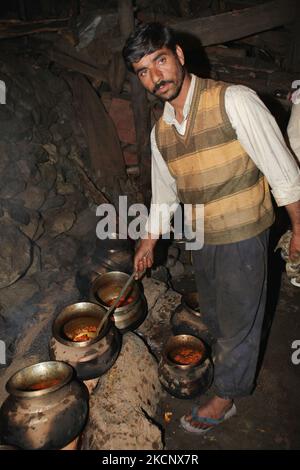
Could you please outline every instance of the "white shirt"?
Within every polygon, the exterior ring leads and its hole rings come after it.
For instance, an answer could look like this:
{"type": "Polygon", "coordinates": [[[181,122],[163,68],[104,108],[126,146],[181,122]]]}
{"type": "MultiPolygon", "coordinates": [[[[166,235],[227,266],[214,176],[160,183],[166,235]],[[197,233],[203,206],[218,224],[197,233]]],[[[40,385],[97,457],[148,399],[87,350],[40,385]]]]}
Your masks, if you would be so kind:
{"type": "MultiPolygon", "coordinates": [[[[271,187],[272,193],[278,205],[283,206],[300,200],[300,171],[292,155],[285,144],[283,137],[274,117],[259,98],[254,90],[242,85],[230,85],[225,91],[225,108],[232,126],[236,132],[238,140],[257,166],[266,177],[271,187]]],[[[170,222],[169,217],[159,216],[159,205],[164,204],[171,206],[179,203],[175,179],[171,175],[156,143],[154,126],[151,133],[152,167],[152,198],[150,214],[146,224],[146,230],[150,233],[157,235],[169,231],[170,222]]],[[[181,135],[185,133],[187,118],[189,113],[195,85],[195,75],[192,74],[192,79],[183,110],[183,120],[180,124],[176,119],[173,106],[167,101],[164,107],[163,118],[166,123],[173,124],[181,135]]]]}

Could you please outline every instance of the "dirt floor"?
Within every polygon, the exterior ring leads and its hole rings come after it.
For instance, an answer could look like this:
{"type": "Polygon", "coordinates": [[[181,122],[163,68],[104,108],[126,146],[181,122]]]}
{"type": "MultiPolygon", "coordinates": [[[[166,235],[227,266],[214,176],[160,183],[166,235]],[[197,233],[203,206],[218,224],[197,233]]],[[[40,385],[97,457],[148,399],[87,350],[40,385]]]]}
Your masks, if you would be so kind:
{"type": "MultiPolygon", "coordinates": [[[[292,364],[292,354],[297,352],[292,347],[292,343],[298,339],[300,348],[300,288],[291,285],[284,272],[279,280],[273,279],[270,285],[269,301],[266,317],[266,325],[256,389],[251,396],[236,400],[237,415],[216,428],[201,436],[184,431],[179,424],[180,417],[196,404],[204,403],[212,393],[209,392],[195,399],[178,399],[167,394],[161,403],[157,418],[164,429],[166,450],[181,450],[254,449],[300,449],[300,365],[292,364]],[[169,423],[164,422],[164,413],[168,411],[172,412],[172,417],[169,423]],[[279,298],[274,294],[279,292],[279,298]]],[[[300,361],[300,350],[297,359],[300,361]]],[[[271,278],[273,273],[271,265],[271,278]]]]}

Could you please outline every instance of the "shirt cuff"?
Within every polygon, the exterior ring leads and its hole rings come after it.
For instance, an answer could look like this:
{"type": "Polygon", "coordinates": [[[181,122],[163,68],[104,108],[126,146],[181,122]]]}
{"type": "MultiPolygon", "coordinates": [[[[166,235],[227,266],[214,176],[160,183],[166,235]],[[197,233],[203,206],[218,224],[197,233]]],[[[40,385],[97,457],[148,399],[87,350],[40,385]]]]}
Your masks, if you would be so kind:
{"type": "Polygon", "coordinates": [[[290,186],[286,188],[282,187],[278,188],[273,188],[271,191],[273,195],[278,206],[285,206],[292,203],[296,202],[300,200],[300,181],[299,183],[292,186],[290,186]]]}

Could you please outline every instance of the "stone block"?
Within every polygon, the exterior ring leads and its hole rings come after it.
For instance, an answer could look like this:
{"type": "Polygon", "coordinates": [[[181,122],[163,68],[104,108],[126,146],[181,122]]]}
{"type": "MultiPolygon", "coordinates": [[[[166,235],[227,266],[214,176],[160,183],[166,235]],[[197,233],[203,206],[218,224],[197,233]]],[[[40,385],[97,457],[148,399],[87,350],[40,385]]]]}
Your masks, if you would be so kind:
{"type": "Polygon", "coordinates": [[[11,222],[7,220],[0,221],[1,245],[1,258],[0,281],[0,288],[1,288],[11,285],[25,273],[31,264],[32,260],[31,243],[29,239],[11,222]]]}
{"type": "Polygon", "coordinates": [[[75,213],[66,209],[62,208],[56,208],[47,210],[43,213],[43,217],[45,221],[45,231],[49,237],[54,238],[61,234],[69,231],[72,227],[76,219],[75,213]]]}

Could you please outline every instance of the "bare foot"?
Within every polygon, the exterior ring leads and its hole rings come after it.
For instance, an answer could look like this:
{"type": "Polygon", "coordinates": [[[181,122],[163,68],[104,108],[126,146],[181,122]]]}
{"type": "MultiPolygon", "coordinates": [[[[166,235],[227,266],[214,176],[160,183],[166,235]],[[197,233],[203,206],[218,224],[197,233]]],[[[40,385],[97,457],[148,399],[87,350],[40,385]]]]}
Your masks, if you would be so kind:
{"type": "MultiPolygon", "coordinates": [[[[203,417],[217,419],[221,419],[225,414],[232,406],[233,400],[229,399],[225,399],[215,396],[204,405],[198,408],[198,416],[203,417]]],[[[186,415],[186,419],[192,426],[197,428],[204,429],[211,427],[211,424],[207,423],[208,424],[195,421],[193,421],[191,414],[186,415]]]]}

